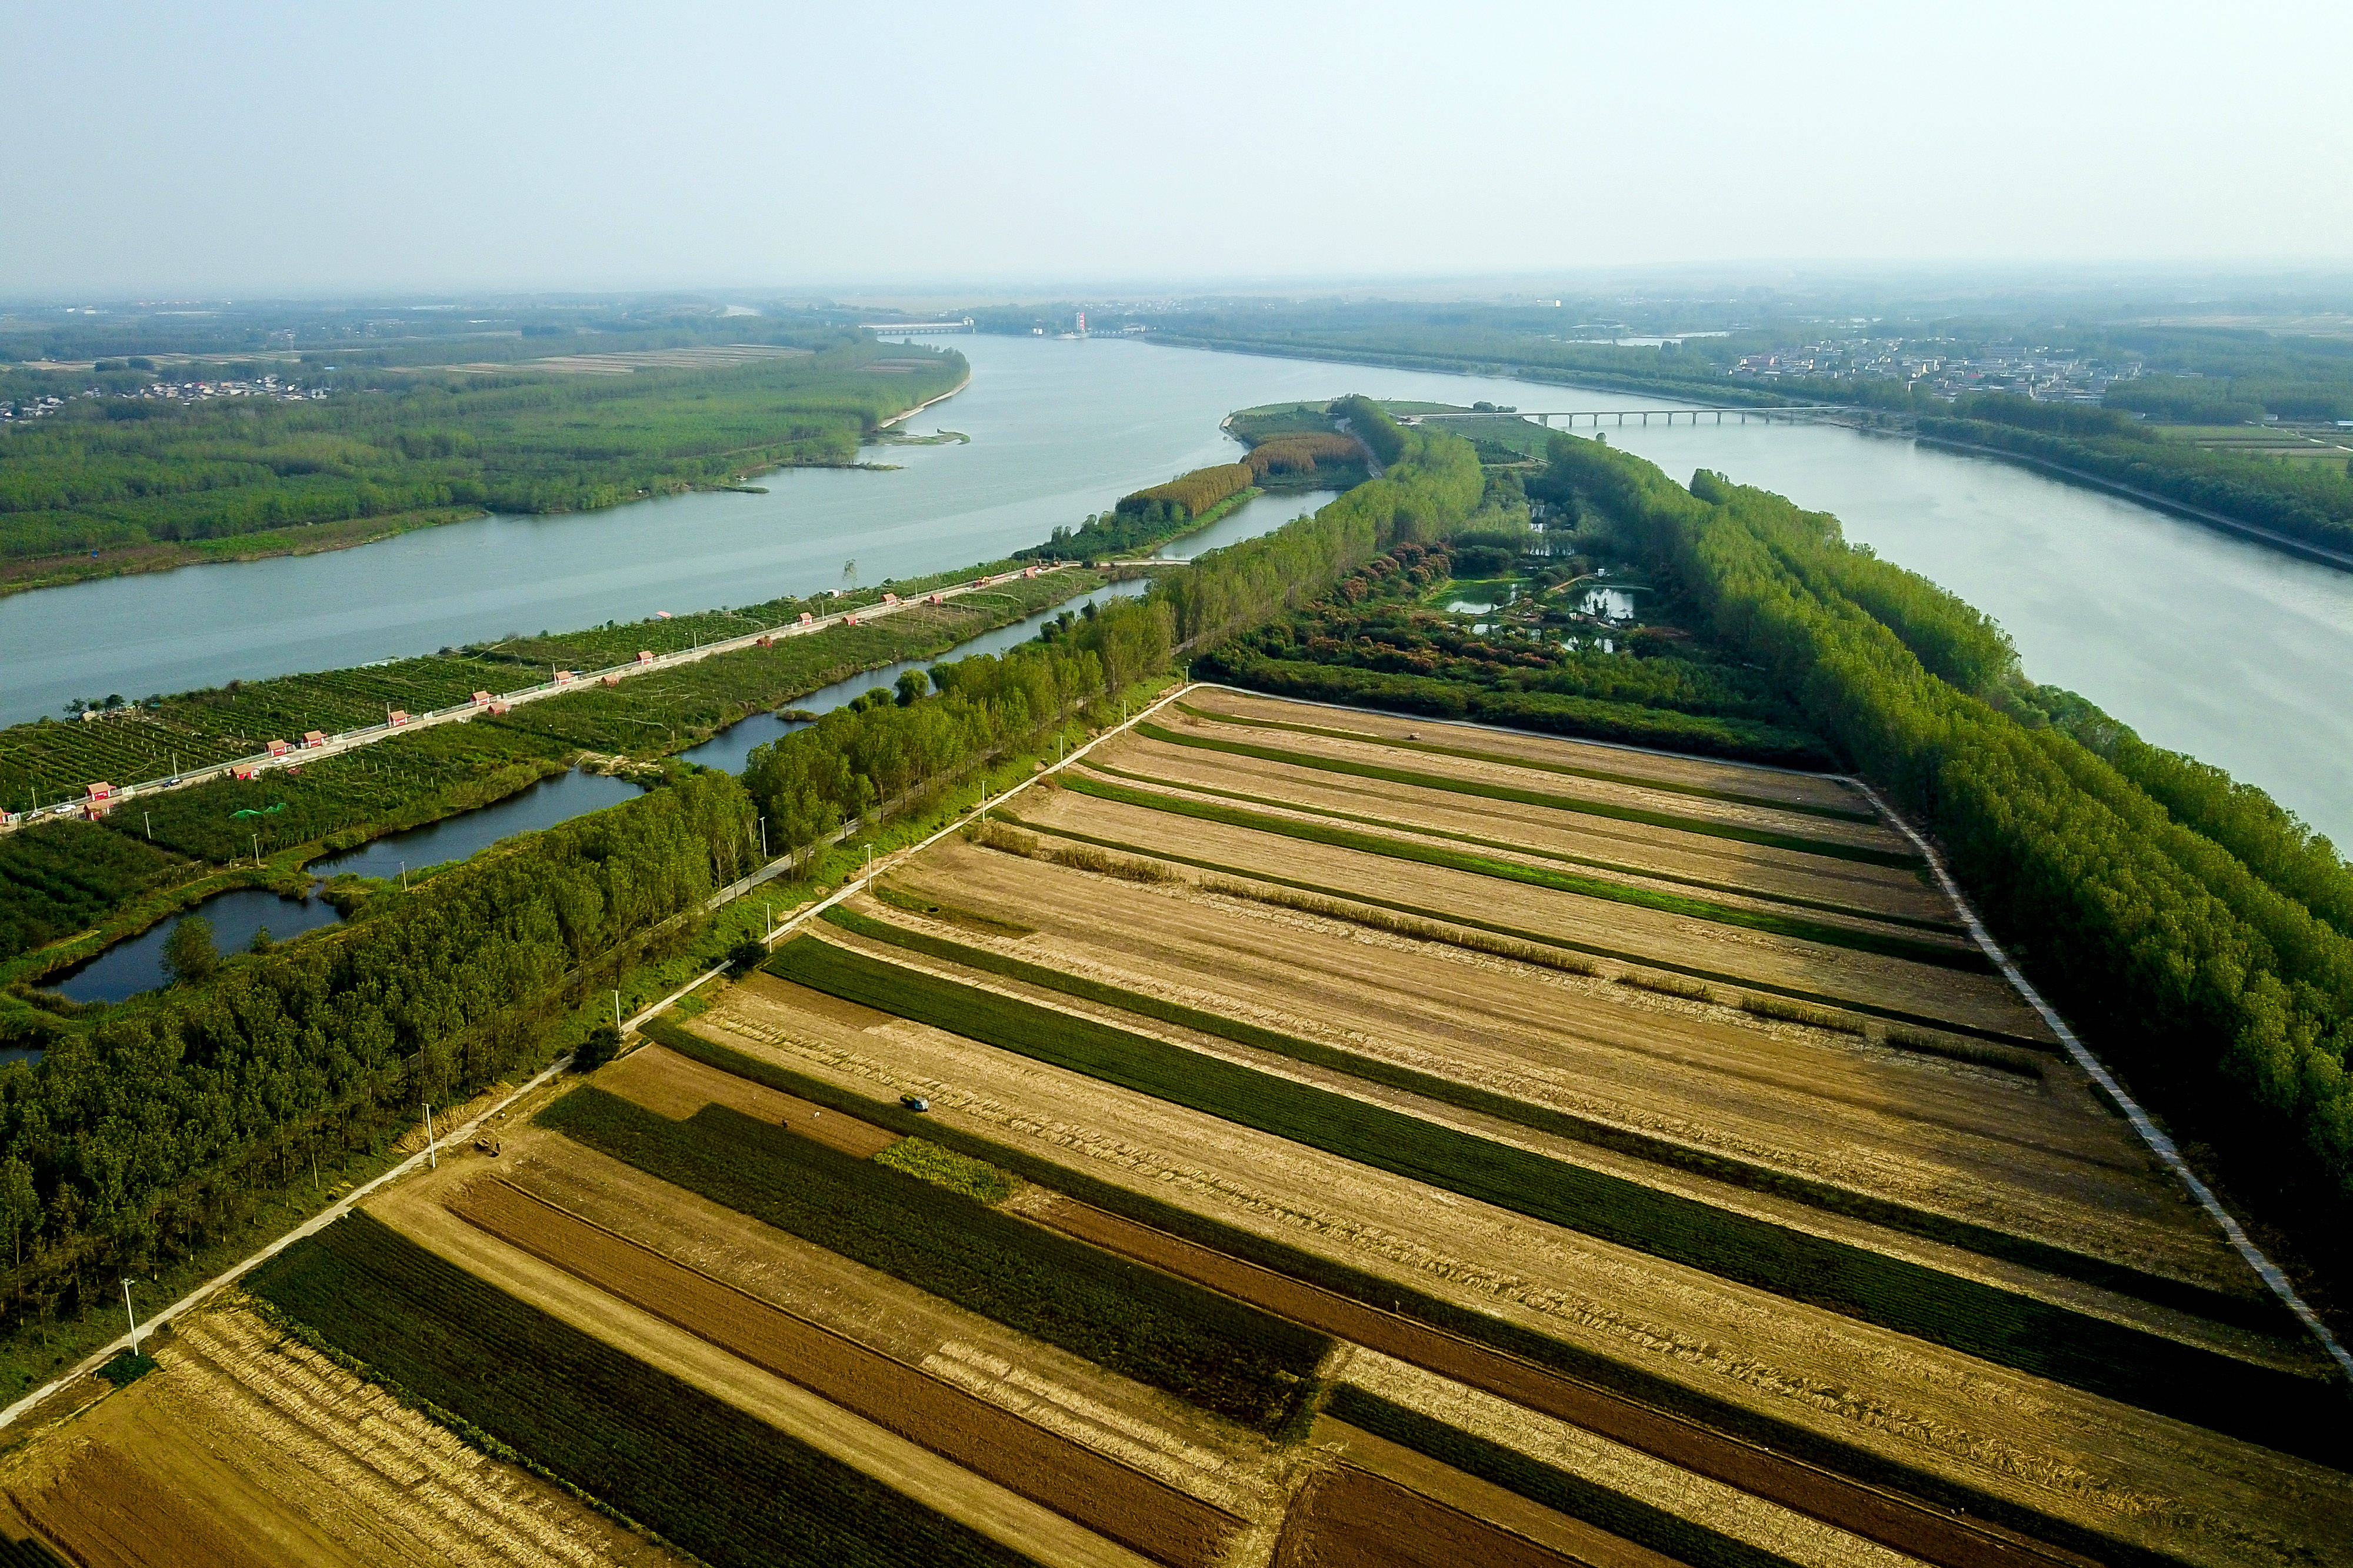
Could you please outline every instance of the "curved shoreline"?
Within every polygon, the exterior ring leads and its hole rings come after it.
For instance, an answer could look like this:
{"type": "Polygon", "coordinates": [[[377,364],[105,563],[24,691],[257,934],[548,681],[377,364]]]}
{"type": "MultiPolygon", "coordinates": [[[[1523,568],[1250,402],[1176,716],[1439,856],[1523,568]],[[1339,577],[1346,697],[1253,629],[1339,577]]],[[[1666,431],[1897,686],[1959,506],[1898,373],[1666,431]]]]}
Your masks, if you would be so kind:
{"type": "MultiPolygon", "coordinates": [[[[0,597],[120,577],[165,573],[194,566],[240,563],[355,549],[413,531],[501,515],[582,516],[676,495],[744,489],[740,483],[708,483],[660,489],[607,506],[539,514],[500,513],[483,507],[438,508],[330,521],[197,542],[157,541],[86,555],[79,552],[28,558],[20,563],[0,563],[0,597]],[[5,574],[11,564],[24,567],[26,576],[13,580],[5,574]],[[335,538],[337,530],[353,536],[335,538]]],[[[969,387],[972,378],[968,362],[965,378],[954,387],[879,423],[877,430],[888,429],[969,387]]],[[[787,468],[865,468],[872,467],[854,455],[849,461],[836,463],[777,463],[757,470],[766,474],[787,468]]]]}

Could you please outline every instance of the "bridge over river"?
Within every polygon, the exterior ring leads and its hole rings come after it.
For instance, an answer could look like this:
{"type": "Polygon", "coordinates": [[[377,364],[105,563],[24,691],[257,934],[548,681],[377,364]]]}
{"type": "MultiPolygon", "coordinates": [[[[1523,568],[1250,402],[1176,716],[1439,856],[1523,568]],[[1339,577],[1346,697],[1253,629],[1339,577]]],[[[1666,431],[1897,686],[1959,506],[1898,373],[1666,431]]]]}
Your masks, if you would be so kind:
{"type": "Polygon", "coordinates": [[[1709,406],[1625,409],[1530,411],[1518,408],[1417,413],[1398,416],[1400,423],[1414,424],[1432,421],[1511,417],[1535,420],[1549,428],[1556,419],[1567,422],[1564,427],[1574,428],[1580,419],[1599,426],[1608,420],[1621,427],[1630,422],[1645,426],[1655,420],[1672,426],[1679,417],[1691,426],[1709,422],[1721,426],[1728,414],[1744,425],[1754,419],[1766,423],[1797,423],[1850,415],[1858,411],[1836,405],[1795,405],[1709,406]]]}

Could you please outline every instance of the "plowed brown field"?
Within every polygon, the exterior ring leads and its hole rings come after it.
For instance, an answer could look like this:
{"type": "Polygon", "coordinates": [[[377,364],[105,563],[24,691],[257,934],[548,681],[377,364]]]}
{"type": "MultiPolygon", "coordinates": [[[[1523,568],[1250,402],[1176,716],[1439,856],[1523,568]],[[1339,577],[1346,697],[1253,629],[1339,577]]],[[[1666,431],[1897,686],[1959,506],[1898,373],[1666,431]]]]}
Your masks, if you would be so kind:
{"type": "Polygon", "coordinates": [[[1596,1568],[1674,1568],[1675,1560],[1538,1504],[1411,1450],[1326,1416],[1318,1420],[1311,1440],[1319,1449],[1338,1455],[1346,1464],[1596,1568]]]}
{"type": "Polygon", "coordinates": [[[556,1489],[467,1447],[448,1432],[298,1343],[285,1340],[250,1312],[233,1306],[185,1314],[157,1349],[158,1371],[10,1454],[0,1480],[15,1510],[79,1562],[99,1568],[585,1568],[593,1563],[649,1568],[684,1561],[615,1526],[556,1489]]]}
{"type": "MultiPolygon", "coordinates": [[[[1346,1381],[1386,1400],[1613,1493],[1658,1500],[1677,1517],[1805,1568],[1910,1568],[1916,1559],[1884,1544],[1688,1470],[1662,1464],[1652,1457],[1590,1431],[1368,1350],[1349,1363],[1346,1381]]],[[[2049,1565],[2069,1560],[2019,1551],[2009,1554],[2011,1561],[2049,1565]]],[[[1990,1555],[1996,1544],[1989,1537],[1978,1544],[1990,1555]]]]}
{"type": "Polygon", "coordinates": [[[1243,1521],[1058,1435],[1041,1429],[949,1384],[791,1315],[548,1205],[501,1181],[481,1180],[449,1196],[453,1211],[491,1234],[691,1332],[1109,1537],[1178,1568],[1206,1568],[1243,1521]]]}
{"type": "Polygon", "coordinates": [[[2348,1561],[2341,1519],[2353,1516],[2353,1478],[1586,1237],[927,1027],[896,1020],[859,1027],[796,1005],[793,991],[756,978],[690,1026],[725,1043],[872,1097],[925,1092],[940,1121],[1375,1276],[1382,1276],[1668,1380],[2048,1512],[2210,1563],[2288,1563],[2307,1545],[2322,1559],[2348,1561]],[[2265,1518],[2266,1541],[2248,1541],[2238,1521],[2265,1518]]]}
{"type": "Polygon", "coordinates": [[[1023,1205],[1033,1216],[1091,1242],[1200,1282],[1366,1348],[1555,1418],[1668,1464],[1928,1561],[1963,1568],[2042,1568],[2073,1560],[2007,1534],[1884,1492],[1395,1313],[1386,1311],[1063,1196],[1033,1189],[1023,1205]]]}
{"type": "MultiPolygon", "coordinates": [[[[2219,1288],[2251,1291],[2254,1284],[2222,1237],[2098,1101],[2073,1065],[2054,1058],[2038,1080],[1873,1047],[1861,1039],[1241,900],[1206,895],[1187,885],[1145,886],[949,842],[931,850],[902,880],[912,889],[993,917],[1020,911],[1037,933],[1016,941],[944,926],[879,902],[860,901],[860,912],[955,941],[1685,1145],[2219,1288]]],[[[1638,1176],[1640,1161],[1610,1163],[1638,1176]]]]}
{"type": "Polygon", "coordinates": [[[1343,1463],[1314,1478],[1302,1491],[1282,1534],[1274,1568],[1459,1568],[1473,1563],[1493,1568],[1562,1568],[1577,1561],[1385,1479],[1343,1463]]]}

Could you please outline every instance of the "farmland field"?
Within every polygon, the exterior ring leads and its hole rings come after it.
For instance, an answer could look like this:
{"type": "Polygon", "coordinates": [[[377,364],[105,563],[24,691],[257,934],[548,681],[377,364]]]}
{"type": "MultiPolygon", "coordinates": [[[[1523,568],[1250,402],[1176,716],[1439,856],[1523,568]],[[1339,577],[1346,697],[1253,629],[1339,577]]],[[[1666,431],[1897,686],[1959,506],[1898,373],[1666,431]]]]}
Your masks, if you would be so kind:
{"type": "MultiPolygon", "coordinates": [[[[1497,1402],[1612,1430],[1725,1491],[1855,1519],[1862,1551],[1989,1563],[2039,1552],[2204,1563],[2349,1561],[2340,1395],[2321,1357],[2063,1054],[2035,1012],[1974,954],[1902,835],[1840,780],[1194,689],[1002,808],[1008,827],[942,841],[777,950],[770,968],[684,1026],[747,1077],[894,1128],[900,1094],[924,1095],[934,1138],[1032,1181],[1005,1205],[1356,1342],[1473,1369],[1497,1402]],[[1883,1501],[1887,1487],[1996,1521],[1966,1551],[1883,1501]],[[1869,1496],[1773,1470],[1746,1440],[1865,1480],[1869,1496]],[[1743,921],[1758,911],[1814,922],[1806,935],[1743,921]],[[1635,1410],[1677,1411],[1672,1441],[1635,1410]],[[1587,879],[1499,875],[1491,862],[1587,879]],[[1902,938],[1867,952],[1843,932],[1902,938]]],[[[1712,1561],[1811,1560],[1751,1520],[1712,1561]]],[[[1691,1480],[1620,1479],[1620,1489],[1692,1524],[1691,1480]]]]}
{"type": "Polygon", "coordinates": [[[9,1511],[83,1562],[112,1568],[174,1568],[198,1562],[243,1568],[423,1568],[442,1564],[545,1568],[592,1562],[652,1568],[685,1561],[600,1517],[545,1481],[489,1458],[239,1306],[185,1317],[157,1350],[160,1370],[73,1421],[43,1431],[0,1464],[9,1511]]]}
{"type": "MultiPolygon", "coordinates": [[[[1894,824],[1841,780],[1192,689],[952,835],[891,860],[590,1076],[549,1087],[498,1148],[454,1151],[255,1275],[253,1291],[302,1339],[272,1347],[381,1402],[420,1443],[494,1476],[547,1521],[572,1508],[651,1563],[671,1543],[713,1567],[775,1560],[1188,1568],[2353,1568],[2353,1454],[2331,1368],[1977,950],[1894,824]]],[[[104,1487],[169,1526],[177,1475],[58,1446],[9,1495],[27,1527],[66,1541],[127,1527],[90,1501],[104,1487]]],[[[100,1417],[185,1380],[174,1353],[100,1417]]],[[[317,1504],[282,1510],[287,1531],[323,1528],[317,1504]]],[[[406,1563],[336,1548],[319,1562],[406,1563]]]]}

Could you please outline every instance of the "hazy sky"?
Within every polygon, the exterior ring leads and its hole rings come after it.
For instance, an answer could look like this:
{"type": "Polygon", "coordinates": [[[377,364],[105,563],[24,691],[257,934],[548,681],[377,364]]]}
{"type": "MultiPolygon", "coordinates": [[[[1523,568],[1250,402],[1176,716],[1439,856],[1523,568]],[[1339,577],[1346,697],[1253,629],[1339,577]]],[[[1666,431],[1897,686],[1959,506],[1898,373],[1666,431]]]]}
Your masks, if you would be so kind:
{"type": "Polygon", "coordinates": [[[2353,258],[2353,5],[2193,4],[1563,4],[820,5],[375,2],[9,4],[0,9],[9,151],[0,163],[0,296],[420,289],[1109,284],[1517,271],[1723,260],[2181,260],[2353,258]]]}

